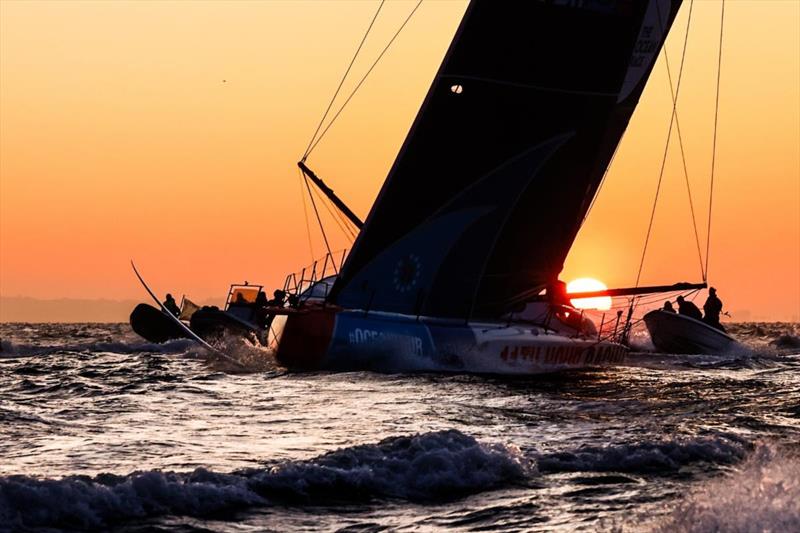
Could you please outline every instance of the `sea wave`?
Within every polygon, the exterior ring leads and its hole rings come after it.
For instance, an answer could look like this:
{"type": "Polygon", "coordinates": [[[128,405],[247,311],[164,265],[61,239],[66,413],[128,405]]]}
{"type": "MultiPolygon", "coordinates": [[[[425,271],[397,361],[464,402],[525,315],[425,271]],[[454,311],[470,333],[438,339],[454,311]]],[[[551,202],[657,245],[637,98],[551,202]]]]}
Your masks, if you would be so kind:
{"type": "Polygon", "coordinates": [[[604,472],[608,471],[632,473],[672,473],[689,464],[703,462],[715,464],[732,464],[743,459],[751,447],[748,443],[734,436],[724,436],[677,439],[660,442],[648,442],[603,446],[582,446],[574,450],[541,455],[537,459],[538,470],[543,473],[587,471],[604,472]]]}
{"type": "Polygon", "coordinates": [[[515,448],[496,444],[492,445],[480,443],[475,439],[456,430],[446,430],[407,437],[388,438],[375,445],[362,445],[335,451],[310,461],[288,463],[266,472],[257,473],[251,479],[260,492],[268,491],[271,495],[316,500],[321,499],[363,499],[377,496],[413,500],[448,499],[479,491],[492,489],[515,480],[521,480],[535,471],[535,465],[515,448]]]}
{"type": "Polygon", "coordinates": [[[765,531],[800,531],[800,457],[795,453],[790,453],[771,443],[760,443],[746,461],[738,465],[733,473],[706,483],[694,490],[675,507],[671,512],[651,529],[661,532],[699,532],[726,531],[748,532],[765,531]]]}
{"type": "Polygon", "coordinates": [[[0,357],[7,358],[27,357],[69,352],[74,353],[114,353],[119,354],[148,353],[184,353],[194,345],[193,341],[186,339],[178,339],[161,343],[139,342],[104,341],[94,341],[79,343],[55,344],[37,344],[17,343],[6,340],[0,341],[0,357]]]}
{"type": "Polygon", "coordinates": [[[395,498],[411,500],[442,500],[500,487],[523,479],[535,471],[535,466],[514,448],[480,443],[472,437],[453,430],[384,439],[378,443],[344,448],[310,460],[288,462],[266,468],[222,474],[200,469],[188,474],[156,471],[136,472],[126,476],[103,474],[95,477],[73,476],[55,480],[18,476],[0,477],[0,522],[13,528],[52,527],[100,528],[126,521],[173,514],[196,516],[220,515],[242,508],[267,505],[278,500],[313,502],[362,501],[377,498],[395,498]]]}

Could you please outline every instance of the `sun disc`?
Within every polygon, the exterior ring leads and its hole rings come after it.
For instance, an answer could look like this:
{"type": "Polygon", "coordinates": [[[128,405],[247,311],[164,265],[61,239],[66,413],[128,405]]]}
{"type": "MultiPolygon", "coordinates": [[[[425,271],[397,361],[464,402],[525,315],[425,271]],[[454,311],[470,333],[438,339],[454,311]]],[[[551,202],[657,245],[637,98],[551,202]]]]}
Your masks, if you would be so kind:
{"type": "MultiPolygon", "coordinates": [[[[606,285],[600,281],[592,278],[579,278],[572,281],[567,284],[567,293],[586,292],[603,290],[608,289],[606,285]]],[[[607,296],[576,299],[571,300],[572,305],[578,309],[587,309],[608,310],[611,306],[611,298],[607,296]]]]}

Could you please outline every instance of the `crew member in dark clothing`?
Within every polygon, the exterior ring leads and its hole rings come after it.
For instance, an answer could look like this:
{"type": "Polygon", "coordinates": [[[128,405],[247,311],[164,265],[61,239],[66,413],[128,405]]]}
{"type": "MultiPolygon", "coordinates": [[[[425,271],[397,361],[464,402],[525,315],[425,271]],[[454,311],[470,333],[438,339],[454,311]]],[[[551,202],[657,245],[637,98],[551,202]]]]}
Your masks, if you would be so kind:
{"type": "Polygon", "coordinates": [[[298,295],[294,294],[290,294],[287,298],[287,302],[291,308],[297,308],[300,304],[300,300],[298,295]]]}
{"type": "Polygon", "coordinates": [[[693,303],[689,301],[685,300],[684,296],[678,296],[677,300],[678,304],[678,313],[698,320],[702,320],[702,314],[698,307],[693,303]]]}
{"type": "Polygon", "coordinates": [[[717,297],[715,288],[711,287],[709,290],[709,294],[703,308],[705,316],[703,320],[709,325],[722,331],[726,331],[720,322],[720,313],[721,315],[723,305],[721,300],[717,297]]]}
{"type": "Polygon", "coordinates": [[[676,313],[675,309],[670,301],[666,301],[662,309],[663,311],[672,313],[676,313]]]}
{"type": "Polygon", "coordinates": [[[255,315],[256,323],[260,328],[265,329],[269,321],[269,315],[266,308],[269,304],[266,295],[263,291],[259,291],[255,301],[255,315]]]}
{"type": "Polygon", "coordinates": [[[180,316],[181,311],[175,300],[172,295],[168,293],[164,302],[163,303],[164,307],[171,313],[176,316],[180,316]]]}
{"type": "Polygon", "coordinates": [[[273,294],[274,298],[268,302],[269,306],[279,307],[283,307],[284,303],[285,303],[286,295],[285,291],[277,289],[279,290],[275,290],[273,294]]]}
{"type": "Polygon", "coordinates": [[[258,304],[256,314],[259,326],[268,331],[275,317],[275,313],[269,313],[267,308],[283,307],[286,300],[286,292],[278,289],[273,292],[273,299],[266,301],[266,295],[259,293],[259,297],[263,296],[262,300],[257,300],[258,304]],[[265,302],[262,304],[259,302],[261,301],[265,302]]]}

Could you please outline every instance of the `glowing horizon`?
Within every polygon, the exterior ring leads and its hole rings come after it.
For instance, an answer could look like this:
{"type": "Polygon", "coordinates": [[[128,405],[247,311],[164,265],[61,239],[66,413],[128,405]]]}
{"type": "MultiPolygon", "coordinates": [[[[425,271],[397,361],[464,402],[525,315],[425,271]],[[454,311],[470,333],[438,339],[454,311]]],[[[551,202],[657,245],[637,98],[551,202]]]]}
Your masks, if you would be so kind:
{"type": "MultiPolygon", "coordinates": [[[[312,219],[312,250],[308,242],[295,160],[301,155],[375,8],[370,2],[221,2],[167,3],[26,2],[4,1],[0,9],[0,296],[145,299],[127,261],[135,258],[156,290],[202,299],[222,296],[229,283],[249,280],[273,287],[323,253],[325,247],[312,219]]],[[[800,81],[800,2],[765,1],[727,3],[709,281],[719,289],[727,310],[786,320],[800,318],[800,81]]],[[[382,184],[466,7],[466,2],[425,2],[309,160],[309,164],[363,220],[382,184]]],[[[611,286],[628,286],[635,279],[671,113],[670,91],[661,55],[596,202],[571,251],[560,277],[569,280],[587,272],[611,286]]],[[[719,13],[718,2],[695,3],[678,111],[704,255],[719,13]]],[[[641,281],[642,285],[701,280],[676,137],[673,133],[659,206],[641,281]]],[[[415,3],[389,2],[342,91],[347,96],[415,3]]],[[[686,25],[687,2],[678,16],[667,47],[675,79],[686,25]]],[[[351,242],[323,209],[332,249],[350,248],[351,242]]]]}

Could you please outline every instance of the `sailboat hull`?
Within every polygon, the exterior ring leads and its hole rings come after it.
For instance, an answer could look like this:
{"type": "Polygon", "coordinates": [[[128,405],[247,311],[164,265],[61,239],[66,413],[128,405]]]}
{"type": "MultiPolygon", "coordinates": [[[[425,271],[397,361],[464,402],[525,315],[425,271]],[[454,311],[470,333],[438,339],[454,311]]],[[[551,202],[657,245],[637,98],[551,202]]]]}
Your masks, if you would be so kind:
{"type": "Polygon", "coordinates": [[[554,372],[571,369],[618,365],[625,362],[627,348],[619,344],[583,338],[572,338],[526,324],[462,322],[458,323],[386,313],[365,313],[361,311],[339,311],[322,309],[289,316],[280,339],[277,354],[279,362],[291,369],[372,370],[387,372],[430,371],[528,375],[554,372]]]}
{"type": "Polygon", "coordinates": [[[739,346],[736,340],[725,333],[712,327],[701,321],[687,316],[660,310],[655,310],[646,314],[643,318],[655,347],[660,351],[665,353],[686,354],[723,354],[739,346]]]}

